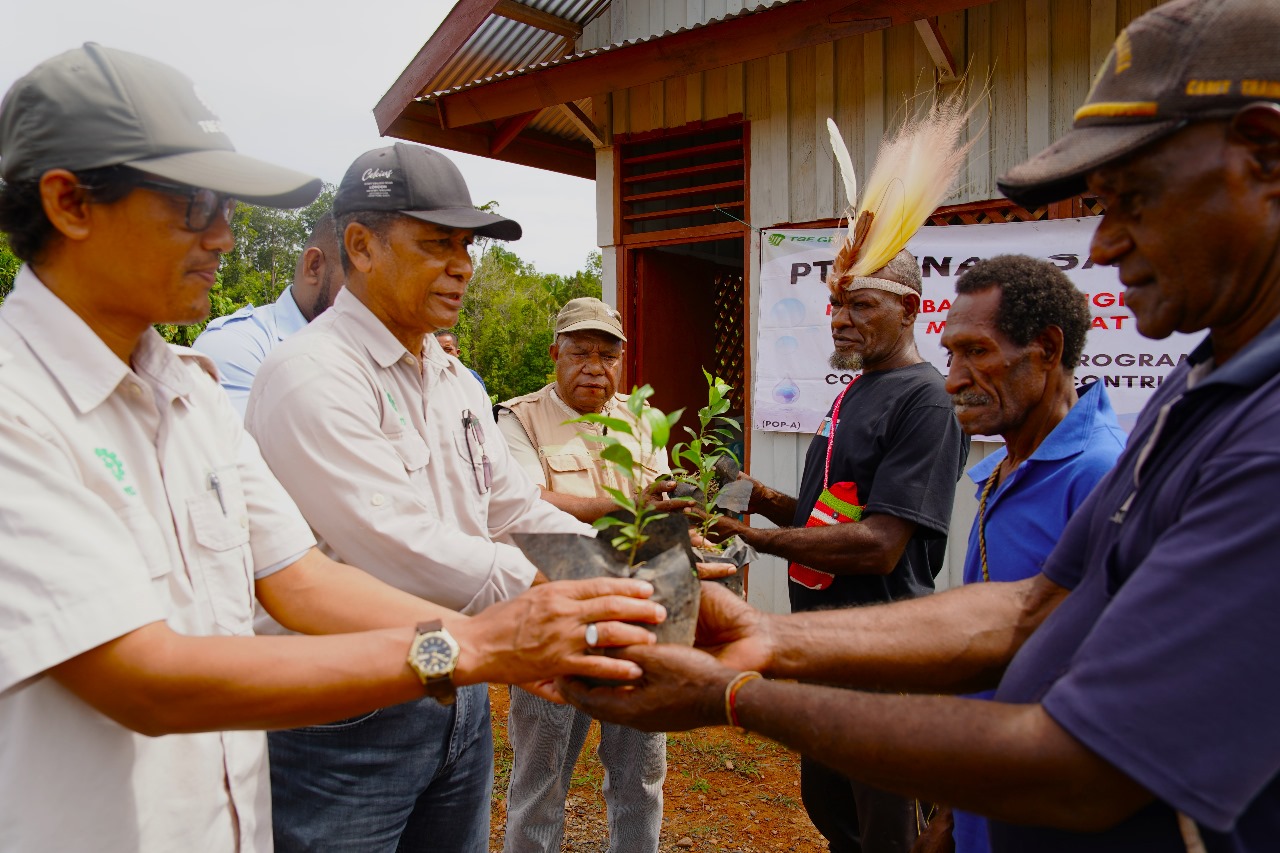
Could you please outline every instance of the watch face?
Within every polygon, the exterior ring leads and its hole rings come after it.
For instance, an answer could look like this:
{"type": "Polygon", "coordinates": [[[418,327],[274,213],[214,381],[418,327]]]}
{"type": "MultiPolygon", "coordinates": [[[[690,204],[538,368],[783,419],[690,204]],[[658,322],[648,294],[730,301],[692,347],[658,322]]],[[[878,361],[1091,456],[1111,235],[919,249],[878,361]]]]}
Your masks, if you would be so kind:
{"type": "Polygon", "coordinates": [[[430,634],[420,638],[414,649],[414,661],[417,669],[428,677],[445,676],[453,671],[455,660],[454,650],[445,638],[438,634],[430,634]]]}

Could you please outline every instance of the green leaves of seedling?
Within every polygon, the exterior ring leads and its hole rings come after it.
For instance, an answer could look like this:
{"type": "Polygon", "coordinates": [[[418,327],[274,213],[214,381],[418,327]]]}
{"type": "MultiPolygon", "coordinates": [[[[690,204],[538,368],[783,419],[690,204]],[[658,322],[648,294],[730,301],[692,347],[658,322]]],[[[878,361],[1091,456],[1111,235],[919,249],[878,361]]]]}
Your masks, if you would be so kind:
{"type": "Polygon", "coordinates": [[[601,435],[588,435],[584,437],[605,445],[598,455],[633,485],[630,492],[606,486],[604,490],[619,508],[628,511],[633,517],[632,522],[606,515],[593,525],[601,531],[613,530],[616,534],[610,543],[617,549],[628,554],[629,563],[633,565],[639,549],[647,539],[643,529],[651,522],[663,518],[667,514],[654,512],[641,489],[642,459],[651,457],[665,450],[672,429],[681,416],[683,409],[668,415],[645,403],[653,394],[653,387],[646,385],[632,391],[627,401],[627,410],[643,428],[639,429],[630,420],[594,413],[585,414],[569,422],[598,424],[603,428],[601,435]],[[637,459],[633,447],[640,452],[641,459],[637,459]],[[621,436],[627,437],[631,441],[624,441],[621,436]]]}
{"type": "Polygon", "coordinates": [[[708,404],[698,410],[699,430],[685,429],[691,438],[689,442],[681,442],[672,450],[672,461],[685,470],[676,478],[694,486],[701,496],[700,504],[703,520],[698,529],[704,539],[721,516],[716,508],[718,485],[716,478],[716,464],[724,456],[734,456],[729,447],[737,438],[738,422],[726,415],[731,406],[732,386],[719,377],[714,376],[704,368],[703,372],[708,388],[708,404]],[[712,427],[717,423],[726,423],[729,427],[712,427]]]}

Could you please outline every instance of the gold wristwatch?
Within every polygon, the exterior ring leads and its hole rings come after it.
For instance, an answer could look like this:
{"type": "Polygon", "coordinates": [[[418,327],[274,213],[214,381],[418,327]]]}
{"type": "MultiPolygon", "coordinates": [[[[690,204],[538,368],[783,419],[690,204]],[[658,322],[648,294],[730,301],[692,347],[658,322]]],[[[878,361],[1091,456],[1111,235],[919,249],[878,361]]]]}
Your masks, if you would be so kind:
{"type": "Polygon", "coordinates": [[[452,678],[460,652],[459,644],[444,627],[441,620],[437,619],[419,624],[406,661],[422,681],[427,695],[433,697],[442,705],[451,705],[455,702],[456,690],[452,678]]]}

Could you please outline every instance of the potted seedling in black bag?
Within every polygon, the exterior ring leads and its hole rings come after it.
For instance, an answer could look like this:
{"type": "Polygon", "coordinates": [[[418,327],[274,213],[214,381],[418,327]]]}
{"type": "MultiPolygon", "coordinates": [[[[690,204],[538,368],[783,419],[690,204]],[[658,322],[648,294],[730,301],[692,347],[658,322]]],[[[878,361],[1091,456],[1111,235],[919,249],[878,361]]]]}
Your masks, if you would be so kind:
{"type": "Polygon", "coordinates": [[[667,414],[645,403],[654,391],[647,385],[633,390],[625,405],[635,421],[597,413],[586,413],[568,423],[592,423],[604,427],[603,434],[583,436],[604,445],[599,456],[619,473],[627,488],[603,487],[618,509],[593,523],[600,533],[596,538],[574,534],[514,534],[512,539],[534,565],[552,580],[606,576],[639,578],[654,584],[653,600],[664,605],[668,614],[664,622],[654,627],[658,641],[692,645],[700,599],[695,556],[690,543],[688,524],[682,516],[660,512],[652,505],[652,488],[644,486],[642,460],[665,452],[671,431],[682,412],[667,414]]]}
{"type": "Polygon", "coordinates": [[[696,532],[700,541],[695,551],[701,562],[731,563],[738,570],[732,575],[716,579],[740,596],[744,593],[743,567],[755,556],[755,551],[736,535],[718,544],[711,541],[710,536],[715,524],[727,512],[746,512],[751,493],[751,481],[737,479],[742,467],[730,446],[737,438],[738,423],[725,415],[730,409],[732,386],[703,369],[708,388],[708,404],[698,410],[698,431],[686,427],[690,440],[676,445],[671,452],[672,463],[682,469],[675,474],[679,485],[671,492],[672,497],[692,500],[697,508],[696,532]]]}

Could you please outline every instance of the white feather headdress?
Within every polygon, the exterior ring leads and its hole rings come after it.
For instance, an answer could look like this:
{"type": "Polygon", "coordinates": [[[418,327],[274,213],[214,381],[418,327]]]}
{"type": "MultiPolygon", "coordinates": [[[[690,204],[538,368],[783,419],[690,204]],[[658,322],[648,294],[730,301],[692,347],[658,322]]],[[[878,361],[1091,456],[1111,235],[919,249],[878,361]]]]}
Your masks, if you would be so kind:
{"type": "Polygon", "coordinates": [[[835,158],[845,186],[849,205],[849,228],[838,247],[829,283],[833,289],[842,288],[855,277],[868,277],[888,264],[906,245],[951,190],[964,165],[966,156],[982,133],[962,143],[964,129],[981,99],[966,108],[967,87],[960,87],[954,93],[935,102],[923,115],[907,118],[901,128],[883,140],[859,202],[852,160],[834,120],[827,119],[835,158]]]}

